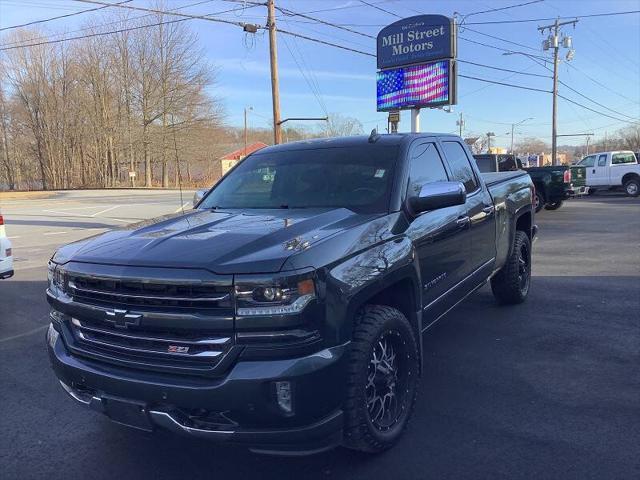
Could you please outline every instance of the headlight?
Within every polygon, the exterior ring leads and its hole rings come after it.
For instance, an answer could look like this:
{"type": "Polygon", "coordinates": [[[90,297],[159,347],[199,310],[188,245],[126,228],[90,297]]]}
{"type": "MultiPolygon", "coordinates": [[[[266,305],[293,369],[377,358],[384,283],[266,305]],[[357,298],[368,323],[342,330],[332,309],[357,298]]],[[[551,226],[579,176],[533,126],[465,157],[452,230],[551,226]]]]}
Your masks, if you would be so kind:
{"type": "Polygon", "coordinates": [[[48,264],[48,289],[54,296],[58,296],[64,292],[64,272],[61,267],[54,263],[50,261],[48,264]]]}
{"type": "Polygon", "coordinates": [[[237,285],[235,289],[237,310],[238,316],[277,315],[299,314],[316,296],[315,281],[307,276],[306,278],[295,277],[270,284],[252,284],[246,283],[237,285]]]}

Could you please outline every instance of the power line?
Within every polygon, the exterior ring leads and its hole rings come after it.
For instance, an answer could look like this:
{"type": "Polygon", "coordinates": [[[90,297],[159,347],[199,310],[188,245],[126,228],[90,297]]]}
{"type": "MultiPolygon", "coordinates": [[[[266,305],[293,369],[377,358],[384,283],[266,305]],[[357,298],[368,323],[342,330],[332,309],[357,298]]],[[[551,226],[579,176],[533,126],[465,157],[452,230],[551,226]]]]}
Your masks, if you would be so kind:
{"type": "Polygon", "coordinates": [[[545,57],[537,55],[527,54],[520,52],[515,52],[512,50],[507,49],[488,44],[480,42],[458,35],[458,39],[471,43],[500,51],[510,53],[522,53],[526,56],[540,59],[544,61],[551,61],[545,57]]]}
{"type": "Polygon", "coordinates": [[[119,29],[103,32],[98,32],[90,34],[86,34],[73,37],[68,37],[60,39],[24,44],[8,46],[0,45],[0,51],[4,51],[22,48],[26,48],[59,43],[75,40],[98,37],[153,27],[181,22],[196,19],[194,18],[212,21],[220,21],[223,23],[230,23],[236,25],[239,23],[216,19],[208,16],[240,9],[234,9],[232,10],[226,10],[223,12],[215,12],[201,16],[194,16],[169,12],[158,11],[157,13],[161,13],[184,16],[186,18],[182,18],[174,20],[164,21],[119,29]]]}
{"type": "Polygon", "coordinates": [[[397,18],[402,18],[401,16],[395,13],[378,6],[374,4],[368,2],[364,0],[360,0],[360,3],[370,7],[388,14],[397,18]]]}
{"type": "Polygon", "coordinates": [[[542,2],[545,0],[533,0],[528,2],[519,4],[502,7],[466,14],[461,14],[463,17],[462,23],[468,17],[477,15],[510,9],[529,5],[542,2]]]}
{"type": "MultiPolygon", "coordinates": [[[[54,38],[75,33],[95,30],[101,28],[113,25],[118,25],[153,16],[153,14],[145,14],[128,18],[124,18],[114,21],[104,23],[83,28],[50,35],[44,35],[32,37],[28,39],[24,39],[7,43],[0,46],[6,47],[45,39],[50,40],[54,38]]],[[[216,0],[202,0],[197,2],[181,6],[169,11],[175,11],[212,2],[216,0]]],[[[248,6],[250,7],[231,9],[210,14],[209,15],[219,14],[243,10],[247,8],[253,8],[253,6],[248,6]]],[[[104,9],[108,7],[100,7],[104,9]]]]}
{"type": "Polygon", "coordinates": [[[93,8],[71,13],[49,18],[33,21],[27,23],[0,28],[0,32],[1,31],[25,27],[33,25],[47,22],[70,17],[81,14],[100,10],[111,7],[131,2],[133,0],[125,0],[112,5],[107,5],[93,8]]]}
{"type": "Polygon", "coordinates": [[[467,64],[473,65],[494,70],[508,72],[516,74],[531,76],[546,78],[553,78],[549,75],[545,75],[514,70],[483,64],[478,63],[464,60],[460,59],[457,59],[457,62],[467,64]]]}
{"type": "Polygon", "coordinates": [[[464,26],[460,26],[463,30],[467,30],[474,33],[490,38],[498,40],[514,45],[534,51],[538,52],[540,49],[527,45],[512,41],[508,39],[484,33],[474,29],[469,28],[465,24],[464,26]]]}
{"type": "Polygon", "coordinates": [[[337,24],[313,17],[307,15],[303,13],[299,13],[285,8],[279,7],[275,8],[287,16],[300,16],[300,17],[312,20],[315,22],[336,28],[371,39],[375,39],[376,37],[372,35],[357,31],[350,28],[341,26],[337,24]]]}
{"type": "Polygon", "coordinates": [[[279,28],[277,32],[304,39],[310,41],[326,45],[367,56],[374,57],[375,59],[376,55],[375,54],[355,49],[341,45],[307,36],[298,33],[292,32],[285,30],[279,28]]]}
{"type": "Polygon", "coordinates": [[[540,92],[545,93],[553,93],[547,90],[531,87],[513,84],[501,82],[498,81],[485,79],[477,77],[469,76],[461,74],[458,74],[458,77],[470,79],[484,82],[489,83],[517,88],[527,90],[540,92]]]}
{"type": "Polygon", "coordinates": [[[73,0],[77,2],[100,5],[117,6],[120,8],[147,12],[166,15],[170,15],[193,19],[198,19],[244,27],[246,24],[242,22],[238,22],[227,20],[209,17],[202,15],[196,15],[166,11],[151,8],[139,7],[121,4],[111,4],[96,0],[73,0]]]}
{"type": "MultiPolygon", "coordinates": [[[[609,111],[614,113],[634,120],[634,121],[638,121],[638,118],[631,116],[613,109],[603,104],[602,104],[577,90],[561,80],[558,79],[558,83],[559,83],[570,90],[589,101],[609,111]]],[[[531,60],[533,61],[549,71],[553,71],[545,65],[538,62],[534,59],[531,60]]],[[[571,65],[568,62],[567,65],[571,65]]]]}
{"type": "Polygon", "coordinates": [[[564,100],[581,107],[583,108],[599,114],[606,117],[611,118],[620,122],[629,123],[637,123],[637,121],[621,119],[604,113],[593,109],[580,103],[570,99],[562,95],[558,94],[558,97],[563,99],[564,100]]]}

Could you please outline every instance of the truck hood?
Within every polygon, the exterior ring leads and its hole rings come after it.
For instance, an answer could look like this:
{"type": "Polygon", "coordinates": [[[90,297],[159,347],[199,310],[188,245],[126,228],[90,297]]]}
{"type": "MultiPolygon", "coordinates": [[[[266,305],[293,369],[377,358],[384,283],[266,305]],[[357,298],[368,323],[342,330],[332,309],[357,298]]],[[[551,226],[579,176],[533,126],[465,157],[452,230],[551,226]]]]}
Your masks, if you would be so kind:
{"type": "Polygon", "coordinates": [[[149,267],[202,268],[219,274],[242,273],[268,273],[280,271],[287,258],[311,247],[318,242],[376,216],[357,214],[347,208],[332,209],[296,209],[225,211],[195,210],[186,214],[170,215],[131,225],[62,247],[53,258],[57,263],[77,262],[149,267]]]}

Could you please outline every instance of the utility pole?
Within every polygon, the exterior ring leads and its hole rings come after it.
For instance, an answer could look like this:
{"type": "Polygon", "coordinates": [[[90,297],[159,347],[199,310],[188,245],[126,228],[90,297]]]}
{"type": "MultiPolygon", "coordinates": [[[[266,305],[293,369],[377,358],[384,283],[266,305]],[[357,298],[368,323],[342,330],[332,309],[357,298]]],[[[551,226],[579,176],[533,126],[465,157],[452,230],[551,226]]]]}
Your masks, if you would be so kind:
{"type": "Polygon", "coordinates": [[[253,110],[253,107],[245,107],[244,110],[244,156],[248,155],[247,154],[247,139],[248,135],[247,124],[247,111],[249,110],[253,110]]]}
{"type": "Polygon", "coordinates": [[[463,133],[464,121],[462,112],[461,111],[459,115],[459,119],[456,123],[458,127],[459,125],[459,136],[462,137],[463,133]]]}
{"type": "Polygon", "coordinates": [[[274,140],[274,144],[280,144],[282,140],[281,130],[280,111],[279,86],[277,59],[277,47],[274,0],[267,0],[268,18],[267,22],[269,31],[270,60],[272,95],[273,115],[274,140]]]}
{"type": "MultiPolygon", "coordinates": [[[[557,101],[558,79],[558,70],[559,60],[558,56],[561,43],[559,35],[561,26],[571,24],[575,27],[578,19],[564,22],[560,22],[557,18],[554,24],[538,27],[539,31],[544,34],[545,30],[549,30],[550,36],[543,43],[543,50],[553,49],[554,61],[553,76],[552,127],[552,165],[558,165],[557,157],[557,101]]],[[[566,36],[562,38],[562,47],[570,49],[566,59],[570,60],[573,56],[571,37],[566,36]]]]}
{"type": "Polygon", "coordinates": [[[533,117],[529,117],[517,123],[512,123],[511,126],[511,144],[510,153],[513,154],[514,152],[513,147],[514,149],[514,131],[515,127],[520,125],[529,120],[533,120],[533,117]]]}

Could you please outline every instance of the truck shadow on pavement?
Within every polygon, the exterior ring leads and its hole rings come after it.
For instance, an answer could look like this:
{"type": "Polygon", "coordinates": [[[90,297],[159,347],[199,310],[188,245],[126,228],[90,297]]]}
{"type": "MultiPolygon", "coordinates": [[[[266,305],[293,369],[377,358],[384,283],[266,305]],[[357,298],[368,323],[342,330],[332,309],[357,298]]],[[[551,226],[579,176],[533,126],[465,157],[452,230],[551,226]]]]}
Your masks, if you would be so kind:
{"type": "MultiPolygon", "coordinates": [[[[395,448],[379,456],[366,456],[342,448],[309,457],[272,457],[254,454],[241,447],[222,445],[161,432],[149,434],[118,426],[68,399],[49,368],[43,331],[0,343],[0,374],[2,411],[11,413],[0,420],[5,436],[1,454],[5,478],[58,478],[62,471],[66,479],[97,479],[256,478],[387,478],[400,479],[447,478],[632,478],[640,465],[640,386],[635,379],[640,361],[638,318],[640,276],[556,277],[533,277],[530,299],[516,307],[497,307],[487,286],[480,290],[424,335],[425,367],[415,412],[406,434],[395,448]]],[[[3,336],[46,324],[45,281],[0,283],[0,314],[3,336]]]]}

